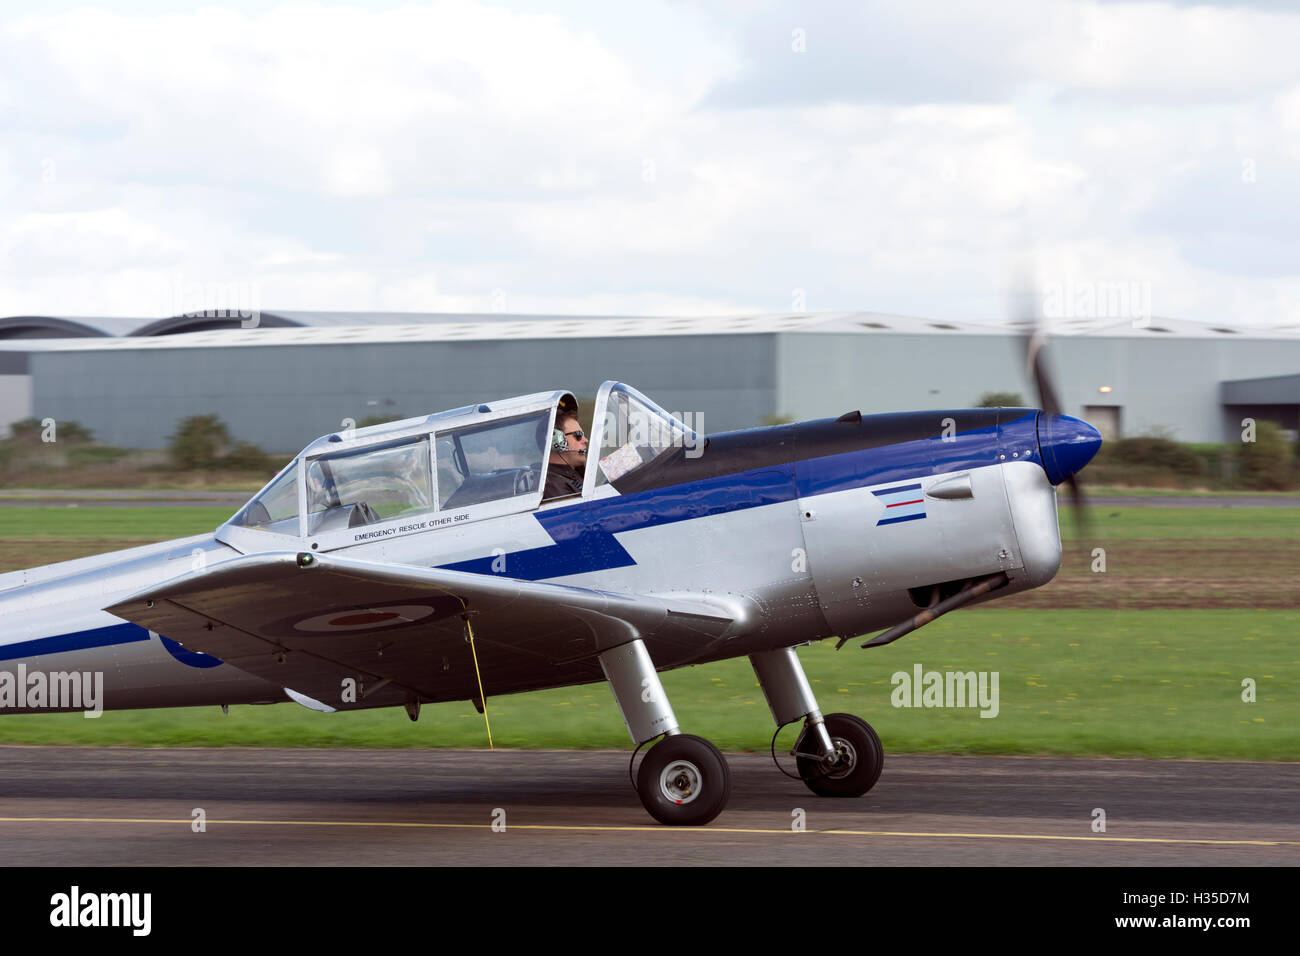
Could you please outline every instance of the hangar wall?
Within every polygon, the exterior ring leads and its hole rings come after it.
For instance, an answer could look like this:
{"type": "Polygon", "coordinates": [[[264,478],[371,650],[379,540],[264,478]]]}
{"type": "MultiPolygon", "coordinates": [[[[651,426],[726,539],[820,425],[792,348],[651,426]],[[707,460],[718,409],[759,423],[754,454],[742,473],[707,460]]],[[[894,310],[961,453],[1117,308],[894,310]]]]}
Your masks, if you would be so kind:
{"type": "MultiPolygon", "coordinates": [[[[910,329],[851,332],[785,331],[781,328],[708,334],[478,339],[386,341],[378,328],[345,328],[321,341],[227,346],[210,336],[201,342],[151,340],[139,349],[128,340],[88,339],[30,352],[31,397],[16,414],[79,421],[105,442],[128,447],[161,449],[181,418],[217,413],[235,436],[276,452],[292,452],[351,418],[411,416],[527,392],[566,388],[589,400],[604,379],[625,380],[673,411],[702,415],[701,430],[715,432],[761,424],[765,416],[833,417],[858,407],[865,413],[969,406],[985,391],[1019,391],[1027,404],[1036,404],[1035,390],[1025,374],[1021,341],[1006,330],[943,329],[951,326],[912,319],[910,329]]],[[[1129,436],[1164,428],[1182,442],[1236,441],[1240,427],[1229,429],[1219,383],[1272,376],[1294,376],[1300,368],[1300,337],[1127,333],[1054,336],[1049,351],[1067,414],[1113,418],[1129,436]]]]}
{"type": "Polygon", "coordinates": [[[798,420],[836,416],[855,409],[867,414],[934,408],[938,409],[970,407],[987,391],[1019,391],[1030,406],[1036,403],[1021,371],[1022,360],[1006,335],[963,335],[955,337],[925,334],[827,334],[782,334],[779,339],[776,364],[777,400],[781,412],[798,420]]]}
{"type": "Polygon", "coordinates": [[[32,416],[32,381],[29,371],[29,359],[25,353],[11,352],[0,352],[0,440],[10,436],[10,424],[32,416]]]}
{"type": "MultiPolygon", "coordinates": [[[[1029,405],[1037,404],[1035,389],[1025,373],[1022,346],[1011,335],[921,334],[782,334],[777,349],[777,402],[781,411],[799,419],[837,414],[859,407],[865,413],[913,409],[966,407],[988,391],[1018,391],[1029,405]]],[[[1123,435],[1132,436],[1163,428],[1184,443],[1237,441],[1239,429],[1227,429],[1218,384],[1226,380],[1295,373],[1300,367],[1300,341],[1262,338],[1221,339],[1165,336],[1151,332],[1149,337],[1058,336],[1050,340],[1049,352],[1065,413],[1084,418],[1084,406],[1120,406],[1123,435]],[[1100,386],[1110,386],[1110,393],[1099,393],[1100,386]]]]}
{"type": "Polygon", "coordinates": [[[593,399],[601,382],[610,378],[631,384],[671,411],[703,414],[703,431],[716,432],[756,424],[775,409],[772,373],[775,343],[769,335],[708,335],[683,337],[651,336],[628,338],[386,343],[33,351],[34,405],[40,415],[79,422],[92,429],[98,440],[123,447],[163,449],[178,422],[192,415],[217,414],[229,427],[233,437],[254,442],[269,451],[295,452],[315,438],[338,429],[346,417],[359,422],[373,415],[413,416],[530,392],[567,388],[581,399],[593,399]]]}

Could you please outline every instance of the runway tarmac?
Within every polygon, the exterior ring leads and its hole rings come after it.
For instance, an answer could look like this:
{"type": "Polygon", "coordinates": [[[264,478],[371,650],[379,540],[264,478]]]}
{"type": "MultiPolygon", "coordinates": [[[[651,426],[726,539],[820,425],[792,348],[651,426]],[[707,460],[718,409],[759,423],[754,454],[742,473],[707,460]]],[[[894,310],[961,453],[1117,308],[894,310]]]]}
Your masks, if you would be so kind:
{"type": "Polygon", "coordinates": [[[1278,763],[889,755],[879,784],[862,799],[820,799],[776,770],[768,755],[728,754],[734,787],[729,807],[710,826],[695,829],[660,827],[645,813],[630,786],[626,752],[369,750],[117,749],[0,746],[0,860],[7,865],[346,865],[922,865],[1191,866],[1300,864],[1300,763],[1278,763]],[[1105,811],[1106,832],[1093,832],[1096,807],[1105,811]],[[206,818],[206,832],[194,832],[195,810],[206,818]],[[803,810],[805,830],[791,827],[803,810]]]}

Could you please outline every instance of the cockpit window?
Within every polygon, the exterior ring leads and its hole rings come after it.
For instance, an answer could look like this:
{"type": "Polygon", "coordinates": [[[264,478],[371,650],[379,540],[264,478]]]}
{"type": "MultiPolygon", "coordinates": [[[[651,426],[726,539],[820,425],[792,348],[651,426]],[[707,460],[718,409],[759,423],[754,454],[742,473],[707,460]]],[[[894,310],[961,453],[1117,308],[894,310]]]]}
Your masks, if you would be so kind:
{"type": "Polygon", "coordinates": [[[703,439],[663,409],[624,386],[616,386],[609,394],[602,430],[596,482],[597,486],[617,480],[666,456],[679,449],[702,449],[703,439]]]}
{"type": "Polygon", "coordinates": [[[233,525],[295,536],[299,534],[298,523],[298,509],[297,464],[295,460],[228,522],[233,525]]]}
{"type": "Polygon", "coordinates": [[[361,526],[411,513],[433,511],[432,483],[428,437],[421,436],[381,447],[370,447],[309,460],[306,473],[309,534],[361,526]]]}
{"type": "Polygon", "coordinates": [[[437,437],[438,472],[438,495],[441,509],[445,510],[538,492],[540,488],[550,409],[519,417],[499,420],[439,433],[437,437]]]}

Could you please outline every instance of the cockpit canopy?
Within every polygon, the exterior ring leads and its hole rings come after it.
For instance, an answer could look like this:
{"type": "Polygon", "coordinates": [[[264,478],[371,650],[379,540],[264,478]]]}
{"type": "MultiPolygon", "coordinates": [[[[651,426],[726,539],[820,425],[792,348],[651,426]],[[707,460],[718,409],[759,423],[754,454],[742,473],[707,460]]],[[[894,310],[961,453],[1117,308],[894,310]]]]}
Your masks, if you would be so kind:
{"type": "MultiPolygon", "coordinates": [[[[495,502],[507,502],[483,514],[500,514],[538,506],[557,422],[578,414],[578,404],[570,392],[551,392],[458,409],[421,418],[330,435],[313,442],[226,524],[226,529],[245,529],[302,539],[365,526],[384,526],[394,519],[455,511],[457,521],[470,516],[463,509],[495,502]]],[[[588,470],[584,495],[649,465],[677,447],[692,447],[700,441],[693,431],[630,387],[607,381],[598,394],[591,446],[598,467],[588,470]]]]}

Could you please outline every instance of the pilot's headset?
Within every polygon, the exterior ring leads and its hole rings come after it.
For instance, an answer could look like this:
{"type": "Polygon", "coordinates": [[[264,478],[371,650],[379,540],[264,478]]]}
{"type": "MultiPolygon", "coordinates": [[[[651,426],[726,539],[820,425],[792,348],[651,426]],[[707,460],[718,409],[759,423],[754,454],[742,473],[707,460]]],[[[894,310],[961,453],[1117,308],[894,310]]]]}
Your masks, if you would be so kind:
{"type": "Polygon", "coordinates": [[[567,437],[561,429],[554,429],[552,435],[552,449],[557,452],[566,453],[573,453],[578,455],[580,459],[585,459],[587,453],[582,449],[578,449],[570,448],[567,441],[567,437]]]}

